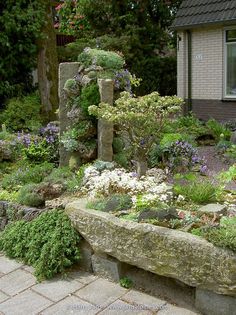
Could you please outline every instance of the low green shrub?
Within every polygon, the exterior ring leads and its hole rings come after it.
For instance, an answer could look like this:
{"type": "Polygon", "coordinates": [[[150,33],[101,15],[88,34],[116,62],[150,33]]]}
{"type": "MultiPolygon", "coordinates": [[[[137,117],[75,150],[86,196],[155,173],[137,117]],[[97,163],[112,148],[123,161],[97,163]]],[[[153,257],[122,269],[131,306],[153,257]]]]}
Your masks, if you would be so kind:
{"type": "Polygon", "coordinates": [[[131,288],[133,286],[133,282],[130,278],[126,277],[122,277],[124,278],[121,278],[119,282],[121,286],[127,289],[131,288]]]}
{"type": "Polygon", "coordinates": [[[231,217],[233,218],[222,218],[220,222],[220,226],[218,227],[205,227],[194,229],[190,232],[195,235],[203,237],[210,242],[217,246],[230,249],[236,252],[236,217],[231,217]]]}
{"type": "Polygon", "coordinates": [[[80,238],[79,235],[72,226],[70,221],[63,211],[55,210],[45,212],[31,222],[19,221],[8,225],[0,235],[0,250],[4,252],[8,257],[20,260],[27,264],[32,265],[35,269],[35,275],[39,281],[44,279],[51,278],[58,273],[65,272],[66,268],[79,260],[80,254],[78,246],[80,238]]]}
{"type": "Polygon", "coordinates": [[[176,183],[174,186],[174,191],[177,195],[181,195],[185,197],[187,201],[191,201],[198,204],[205,204],[211,202],[216,202],[219,197],[221,191],[221,187],[218,186],[207,180],[202,180],[197,179],[189,181],[188,181],[184,183],[176,183]]]}
{"type": "Polygon", "coordinates": [[[43,140],[37,143],[33,143],[33,142],[27,147],[22,150],[23,156],[28,160],[36,163],[46,161],[50,161],[52,156],[52,153],[50,148],[45,140],[43,140]]]}
{"type": "Polygon", "coordinates": [[[45,163],[37,165],[24,165],[13,171],[12,173],[5,175],[1,183],[1,186],[5,189],[9,191],[16,190],[18,190],[20,187],[30,183],[39,183],[48,175],[49,175],[53,168],[53,164],[45,162],[45,163]]]}
{"type": "Polygon", "coordinates": [[[20,98],[16,98],[10,99],[5,110],[0,114],[0,124],[6,124],[7,130],[15,132],[16,131],[26,130],[27,131],[34,131],[38,129],[41,125],[40,106],[41,108],[40,100],[39,96],[35,94],[31,94],[20,98]]]}
{"type": "Polygon", "coordinates": [[[122,152],[114,154],[113,158],[115,162],[119,165],[124,168],[128,168],[129,164],[129,161],[126,154],[124,153],[126,152],[122,152]]]}
{"type": "Polygon", "coordinates": [[[92,83],[92,84],[86,86],[82,88],[80,98],[79,96],[78,103],[79,107],[82,108],[83,112],[87,115],[88,115],[88,107],[92,105],[98,105],[100,101],[100,97],[98,85],[96,83],[92,83]]]}
{"type": "Polygon", "coordinates": [[[223,137],[225,140],[229,140],[231,135],[231,130],[226,127],[225,126],[214,119],[211,119],[207,121],[206,126],[207,126],[209,130],[212,134],[217,142],[219,142],[223,137]]]}
{"type": "Polygon", "coordinates": [[[30,183],[20,188],[20,189],[17,196],[17,200],[20,204],[33,207],[39,207],[44,205],[45,203],[44,199],[39,195],[36,191],[38,184],[34,184],[30,183]]]}
{"type": "Polygon", "coordinates": [[[13,202],[17,201],[18,193],[19,192],[9,192],[5,190],[0,190],[0,200],[3,201],[8,201],[13,202]]]}
{"type": "Polygon", "coordinates": [[[236,181],[236,165],[231,166],[227,171],[226,171],[219,174],[219,176],[220,180],[221,180],[226,183],[227,183],[233,180],[236,181]]]}
{"type": "Polygon", "coordinates": [[[185,116],[181,115],[177,119],[170,121],[170,122],[166,127],[166,132],[169,133],[176,133],[185,134],[189,136],[194,139],[196,139],[201,136],[208,133],[207,129],[204,125],[194,114],[191,113],[185,116]]]}

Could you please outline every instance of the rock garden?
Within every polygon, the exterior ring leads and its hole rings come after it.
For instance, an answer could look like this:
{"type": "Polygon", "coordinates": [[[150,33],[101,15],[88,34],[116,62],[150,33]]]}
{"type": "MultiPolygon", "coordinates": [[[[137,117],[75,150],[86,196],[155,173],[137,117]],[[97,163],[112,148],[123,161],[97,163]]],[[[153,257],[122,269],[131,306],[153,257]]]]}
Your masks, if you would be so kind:
{"type": "Polygon", "coordinates": [[[59,272],[63,272],[79,260],[84,253],[79,251],[81,237],[87,241],[94,252],[114,258],[119,262],[135,266],[158,275],[168,277],[195,289],[200,309],[207,314],[202,302],[208,294],[227,307],[215,314],[233,314],[236,294],[236,151],[236,121],[221,123],[213,119],[203,123],[191,113],[182,116],[183,101],[175,96],[161,96],[156,92],[143,96],[135,96],[135,87],[142,82],[126,69],[123,56],[115,52],[86,48],[78,57],[78,62],[60,64],[59,75],[59,89],[60,103],[57,121],[53,121],[44,126],[39,116],[37,95],[11,100],[0,116],[2,127],[0,134],[0,243],[0,249],[10,257],[19,259],[35,267],[38,280],[49,278],[59,272]]]}

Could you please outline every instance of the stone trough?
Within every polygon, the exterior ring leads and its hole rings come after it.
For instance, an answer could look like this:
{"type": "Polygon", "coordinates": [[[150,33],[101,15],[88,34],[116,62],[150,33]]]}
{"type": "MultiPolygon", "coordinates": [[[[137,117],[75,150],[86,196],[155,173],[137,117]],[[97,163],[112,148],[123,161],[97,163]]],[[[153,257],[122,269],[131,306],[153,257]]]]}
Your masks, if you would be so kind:
{"type": "Polygon", "coordinates": [[[196,300],[200,295],[200,304],[199,308],[204,310],[205,314],[236,314],[236,256],[234,252],[217,247],[203,239],[184,232],[174,230],[145,223],[138,223],[122,220],[110,214],[86,208],[86,201],[82,199],[67,205],[66,211],[78,231],[91,246],[95,253],[99,253],[106,254],[115,258],[121,262],[129,264],[161,276],[175,279],[191,287],[196,288],[196,300]],[[212,299],[217,299],[221,306],[225,304],[227,308],[221,312],[218,306],[216,312],[206,311],[207,305],[201,306],[208,298],[210,293],[212,299]],[[202,292],[207,292],[203,297],[202,292]]]}

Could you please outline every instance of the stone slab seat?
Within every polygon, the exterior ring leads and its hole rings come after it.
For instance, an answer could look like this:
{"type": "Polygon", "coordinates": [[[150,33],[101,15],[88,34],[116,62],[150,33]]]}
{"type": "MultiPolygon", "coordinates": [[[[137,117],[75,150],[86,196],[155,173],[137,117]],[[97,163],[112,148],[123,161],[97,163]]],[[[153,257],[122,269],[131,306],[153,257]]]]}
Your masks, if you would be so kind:
{"type": "Polygon", "coordinates": [[[219,248],[201,238],[187,233],[153,225],[144,223],[143,224],[122,220],[110,214],[94,210],[86,209],[86,199],[77,199],[79,200],[71,203],[66,206],[66,211],[79,233],[83,236],[96,252],[105,253],[114,257],[121,261],[138,267],[156,274],[177,279],[190,286],[212,291],[216,293],[225,295],[236,296],[236,256],[234,252],[229,250],[219,248]]]}

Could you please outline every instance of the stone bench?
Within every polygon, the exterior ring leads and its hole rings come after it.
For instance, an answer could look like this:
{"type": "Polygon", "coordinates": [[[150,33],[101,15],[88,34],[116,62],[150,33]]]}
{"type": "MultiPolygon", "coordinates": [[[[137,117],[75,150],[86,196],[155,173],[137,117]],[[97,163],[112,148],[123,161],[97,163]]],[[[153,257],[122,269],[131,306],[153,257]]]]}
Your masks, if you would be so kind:
{"type": "Polygon", "coordinates": [[[66,211],[78,231],[91,246],[96,253],[103,253],[113,257],[121,262],[138,267],[158,275],[173,278],[191,287],[196,288],[196,307],[207,315],[229,315],[236,314],[236,257],[235,253],[229,250],[219,248],[201,238],[191,234],[145,223],[138,223],[122,220],[110,214],[89,209],[86,209],[86,200],[81,199],[67,205],[66,211]]]}

